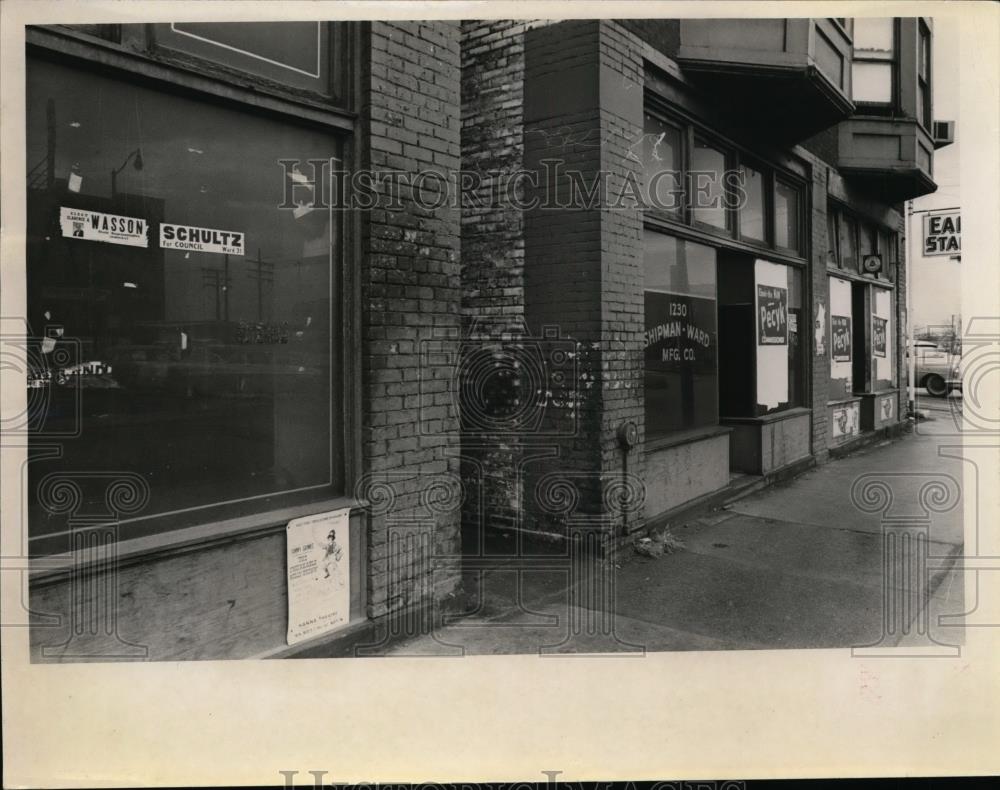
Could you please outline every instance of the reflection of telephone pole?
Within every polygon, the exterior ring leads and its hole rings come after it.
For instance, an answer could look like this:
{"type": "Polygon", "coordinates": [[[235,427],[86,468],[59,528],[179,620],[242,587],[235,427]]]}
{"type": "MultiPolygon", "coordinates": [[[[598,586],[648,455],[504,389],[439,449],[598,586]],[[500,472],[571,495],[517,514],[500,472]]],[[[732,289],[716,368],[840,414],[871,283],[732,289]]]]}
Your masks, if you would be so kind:
{"type": "Polygon", "coordinates": [[[264,283],[273,285],[274,279],[274,263],[266,262],[262,261],[261,251],[258,246],[256,261],[250,261],[256,266],[256,270],[251,270],[247,273],[252,279],[256,279],[257,283],[258,309],[258,321],[263,321],[263,287],[264,283]]]}
{"type": "Polygon", "coordinates": [[[229,282],[227,265],[227,270],[225,274],[222,270],[204,267],[202,269],[202,279],[203,287],[211,287],[215,289],[215,320],[221,320],[222,300],[223,293],[226,293],[226,307],[225,314],[228,321],[228,286],[229,282]]]}

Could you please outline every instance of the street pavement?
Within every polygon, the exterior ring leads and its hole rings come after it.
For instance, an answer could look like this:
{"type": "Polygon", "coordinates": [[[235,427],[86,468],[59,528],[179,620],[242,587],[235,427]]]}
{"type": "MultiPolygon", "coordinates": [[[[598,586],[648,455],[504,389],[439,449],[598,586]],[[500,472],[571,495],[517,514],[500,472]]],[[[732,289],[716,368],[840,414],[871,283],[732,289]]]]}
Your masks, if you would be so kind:
{"type": "Polygon", "coordinates": [[[963,613],[964,583],[952,566],[962,547],[961,461],[939,455],[939,447],[954,443],[950,411],[934,408],[914,433],[866,447],[846,457],[823,464],[794,479],[669,526],[671,552],[655,558],[629,552],[613,560],[578,563],[572,571],[564,558],[516,562],[483,573],[478,608],[472,615],[448,617],[429,633],[397,641],[387,652],[392,655],[543,654],[735,649],[886,647],[928,643],[961,644],[962,628],[937,621],[939,616],[963,613]],[[910,525],[935,506],[934,493],[946,495],[945,512],[930,512],[923,528],[928,538],[926,574],[887,574],[883,561],[884,523],[904,515],[910,525]],[[889,483],[892,503],[851,495],[856,480],[872,473],[889,483]],[[910,603],[897,620],[886,614],[891,601],[910,603]],[[930,618],[929,633],[918,628],[922,615],[930,618]]]}

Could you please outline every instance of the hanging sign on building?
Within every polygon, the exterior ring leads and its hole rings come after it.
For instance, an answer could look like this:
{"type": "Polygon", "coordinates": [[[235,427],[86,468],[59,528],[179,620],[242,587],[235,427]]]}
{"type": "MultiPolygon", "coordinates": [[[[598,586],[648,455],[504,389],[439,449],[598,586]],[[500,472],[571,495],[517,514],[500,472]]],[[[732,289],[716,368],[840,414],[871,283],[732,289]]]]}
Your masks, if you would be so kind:
{"type": "Polygon", "coordinates": [[[787,289],[769,285],[757,284],[757,311],[758,341],[759,345],[788,345],[788,310],[787,289]]]}
{"type": "Polygon", "coordinates": [[[171,249],[200,252],[236,255],[241,256],[245,254],[244,234],[239,232],[165,223],[160,224],[160,249],[171,249]]]}
{"type": "Polygon", "coordinates": [[[289,522],[286,531],[288,611],[287,644],[293,645],[346,625],[350,617],[350,595],[349,510],[345,509],[296,519],[289,522]]]}
{"type": "Polygon", "coordinates": [[[961,218],[958,212],[936,213],[925,214],[923,218],[923,256],[953,256],[961,254],[961,218]]]}
{"type": "Polygon", "coordinates": [[[886,357],[887,339],[887,319],[876,316],[872,316],[872,335],[873,355],[879,357],[886,357]]]}
{"type": "Polygon", "coordinates": [[[64,237],[146,248],[148,244],[148,223],[145,219],[74,208],[60,207],[60,220],[61,232],[64,237]]]}
{"type": "Polygon", "coordinates": [[[837,315],[831,315],[831,347],[832,359],[835,361],[850,361],[851,357],[851,321],[850,317],[837,315]]]}

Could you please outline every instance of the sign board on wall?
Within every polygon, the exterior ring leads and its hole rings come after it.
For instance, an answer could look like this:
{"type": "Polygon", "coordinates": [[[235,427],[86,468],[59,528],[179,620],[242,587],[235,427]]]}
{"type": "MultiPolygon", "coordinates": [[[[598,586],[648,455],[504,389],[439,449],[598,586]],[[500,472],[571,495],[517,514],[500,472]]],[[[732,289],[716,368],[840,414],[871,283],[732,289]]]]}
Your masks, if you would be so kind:
{"type": "Polygon", "coordinates": [[[787,289],[770,285],[757,284],[757,311],[758,341],[759,345],[788,345],[788,308],[787,289]]]}
{"type": "Polygon", "coordinates": [[[850,361],[851,357],[851,321],[850,317],[838,315],[831,315],[831,347],[832,359],[835,361],[850,361]]]}
{"type": "Polygon", "coordinates": [[[160,248],[244,256],[244,234],[239,232],[165,223],[160,224],[160,248]]]}
{"type": "Polygon", "coordinates": [[[887,319],[876,316],[872,316],[872,336],[873,356],[886,357],[887,331],[887,319]]]}
{"type": "Polygon", "coordinates": [[[948,213],[933,213],[925,214],[923,218],[923,256],[950,256],[961,255],[961,218],[958,212],[948,213]]]}
{"type": "Polygon", "coordinates": [[[350,615],[350,552],[349,509],[341,510],[299,518],[288,522],[286,533],[288,612],[287,644],[292,645],[347,625],[350,615]]]}
{"type": "Polygon", "coordinates": [[[145,219],[74,208],[60,207],[60,220],[61,232],[64,237],[146,248],[148,244],[147,234],[148,230],[148,223],[145,219]]]}

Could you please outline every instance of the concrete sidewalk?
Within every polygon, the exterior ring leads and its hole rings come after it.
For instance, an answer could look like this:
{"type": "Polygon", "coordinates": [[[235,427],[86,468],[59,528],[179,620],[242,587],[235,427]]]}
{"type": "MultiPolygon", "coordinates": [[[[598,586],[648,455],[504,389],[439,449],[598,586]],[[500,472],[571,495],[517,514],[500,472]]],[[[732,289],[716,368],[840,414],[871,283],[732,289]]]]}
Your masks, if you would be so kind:
{"type": "MultiPolygon", "coordinates": [[[[434,632],[395,643],[389,655],[429,655],[622,652],[778,648],[842,648],[877,644],[883,647],[927,638],[900,628],[886,636],[883,624],[887,577],[883,570],[882,513],[863,513],[851,500],[851,488],[860,476],[874,472],[892,481],[891,515],[920,513],[919,493],[924,484],[948,475],[961,483],[961,461],[938,456],[939,439],[924,432],[864,449],[722,508],[670,526],[670,533],[684,547],[654,559],[631,554],[594,568],[586,579],[577,579],[565,558],[524,562],[483,572],[480,609],[473,615],[444,620],[434,632]]],[[[930,634],[941,644],[961,644],[962,628],[938,625],[937,616],[963,612],[963,583],[951,566],[962,545],[962,507],[960,501],[946,513],[933,514],[929,531],[929,592],[930,634]]],[[[914,594],[918,581],[891,581],[890,586],[914,594]]],[[[912,629],[920,612],[912,611],[903,618],[912,629]]]]}

